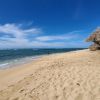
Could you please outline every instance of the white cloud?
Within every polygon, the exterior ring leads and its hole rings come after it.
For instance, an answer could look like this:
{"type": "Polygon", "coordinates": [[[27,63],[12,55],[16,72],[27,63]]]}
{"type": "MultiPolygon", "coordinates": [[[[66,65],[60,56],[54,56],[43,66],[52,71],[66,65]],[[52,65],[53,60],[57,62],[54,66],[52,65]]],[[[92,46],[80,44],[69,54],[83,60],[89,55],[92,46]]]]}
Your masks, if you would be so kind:
{"type": "Polygon", "coordinates": [[[17,24],[19,25],[13,24],[3,24],[5,25],[0,25],[0,49],[5,48],[25,48],[32,47],[30,45],[29,38],[28,40],[27,35],[36,34],[41,33],[41,30],[38,28],[32,28],[24,29],[22,28],[22,24],[17,24]],[[12,37],[10,37],[11,34],[12,37]]]}
{"type": "Polygon", "coordinates": [[[81,37],[80,33],[79,35],[80,31],[72,31],[74,32],[70,32],[62,35],[58,35],[46,36],[42,36],[36,37],[36,40],[41,41],[46,41],[59,40],[66,40],[77,39],[81,37]]]}
{"type": "Polygon", "coordinates": [[[43,41],[47,41],[60,40],[68,40],[73,39],[77,36],[76,35],[72,35],[68,34],[69,35],[64,35],[52,36],[44,36],[36,37],[36,40],[43,41]]]}
{"type": "Polygon", "coordinates": [[[35,47],[35,48],[39,47],[37,48],[82,48],[87,47],[91,44],[90,43],[86,43],[82,40],[83,41],[79,41],[75,42],[76,41],[68,42],[60,42],[62,41],[58,42],[49,42],[35,41],[31,43],[34,45],[31,45],[35,47]]]}
{"type": "Polygon", "coordinates": [[[69,39],[71,37],[67,37],[60,35],[62,36],[57,35],[59,36],[44,36],[36,37],[36,40],[43,41],[49,41],[56,40],[60,40],[69,39]]]}
{"type": "Polygon", "coordinates": [[[11,24],[7,23],[9,24],[0,25],[0,49],[11,48],[34,48],[32,47],[37,48],[50,48],[54,47],[58,48],[71,47],[80,47],[78,46],[82,47],[82,46],[84,47],[88,44],[86,44],[81,40],[80,42],[80,40],[75,42],[74,39],[78,40],[79,39],[81,38],[81,34],[80,36],[79,33],[81,31],[75,31],[61,35],[53,36],[55,35],[49,36],[45,36],[42,34],[42,36],[40,36],[41,34],[38,33],[42,33],[41,29],[40,28],[36,28],[32,27],[33,28],[27,28],[27,30],[24,26],[23,28],[23,24],[11,24]],[[31,39],[30,41],[30,36],[31,38],[31,39]],[[31,35],[33,36],[32,38],[31,35]]]}
{"type": "Polygon", "coordinates": [[[0,33],[5,34],[11,34],[12,35],[16,38],[23,38],[24,35],[28,33],[34,33],[32,34],[36,33],[40,33],[40,29],[34,28],[26,29],[22,29],[20,23],[19,25],[13,24],[6,24],[4,25],[0,25],[0,33]]]}

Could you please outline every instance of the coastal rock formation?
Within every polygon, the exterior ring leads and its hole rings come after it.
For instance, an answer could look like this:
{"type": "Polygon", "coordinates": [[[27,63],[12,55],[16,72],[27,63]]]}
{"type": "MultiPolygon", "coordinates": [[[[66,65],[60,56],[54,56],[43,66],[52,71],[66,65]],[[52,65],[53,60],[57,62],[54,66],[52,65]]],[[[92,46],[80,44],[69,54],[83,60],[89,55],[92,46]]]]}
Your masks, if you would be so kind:
{"type": "Polygon", "coordinates": [[[92,51],[94,51],[100,49],[100,28],[99,28],[94,32],[93,33],[93,34],[86,39],[86,42],[93,42],[93,44],[88,48],[92,51]]]}

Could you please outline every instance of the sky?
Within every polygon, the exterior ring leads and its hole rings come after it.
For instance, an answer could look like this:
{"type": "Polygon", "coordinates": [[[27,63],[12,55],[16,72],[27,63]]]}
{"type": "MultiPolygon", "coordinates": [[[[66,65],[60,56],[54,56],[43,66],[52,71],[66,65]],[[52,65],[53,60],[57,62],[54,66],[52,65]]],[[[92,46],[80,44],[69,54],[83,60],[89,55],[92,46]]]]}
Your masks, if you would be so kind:
{"type": "Polygon", "coordinates": [[[100,0],[0,0],[0,49],[20,48],[84,48],[88,47],[91,43],[86,43],[85,40],[96,28],[100,26],[100,0]]]}

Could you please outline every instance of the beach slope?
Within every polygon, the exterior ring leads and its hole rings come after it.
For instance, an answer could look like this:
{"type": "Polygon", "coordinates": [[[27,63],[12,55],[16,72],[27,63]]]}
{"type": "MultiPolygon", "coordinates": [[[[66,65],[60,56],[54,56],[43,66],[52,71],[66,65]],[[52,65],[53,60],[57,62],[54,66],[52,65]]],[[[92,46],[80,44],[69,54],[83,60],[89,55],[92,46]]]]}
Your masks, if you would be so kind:
{"type": "Polygon", "coordinates": [[[100,51],[95,51],[95,52],[87,50],[82,50],[78,51],[75,51],[66,53],[54,54],[42,57],[30,63],[25,64],[17,67],[4,70],[0,70],[0,100],[100,100],[100,51]]]}

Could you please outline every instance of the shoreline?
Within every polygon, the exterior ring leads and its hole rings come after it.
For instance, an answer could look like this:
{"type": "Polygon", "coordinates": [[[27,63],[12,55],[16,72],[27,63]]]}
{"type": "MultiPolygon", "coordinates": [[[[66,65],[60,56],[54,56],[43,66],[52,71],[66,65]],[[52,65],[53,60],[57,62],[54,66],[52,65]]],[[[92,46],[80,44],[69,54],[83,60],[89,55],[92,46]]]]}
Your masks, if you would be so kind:
{"type": "Polygon", "coordinates": [[[42,57],[43,55],[39,56],[33,56],[22,58],[20,58],[8,61],[9,62],[5,61],[5,62],[0,64],[0,70],[3,70],[15,67],[22,66],[25,64],[30,63],[36,60],[37,59],[42,57]]]}
{"type": "MultiPolygon", "coordinates": [[[[58,53],[46,54],[34,56],[27,56],[23,58],[12,59],[7,61],[4,61],[4,63],[0,63],[0,70],[5,70],[6,69],[13,68],[14,65],[14,67],[23,66],[25,64],[30,63],[38,59],[39,58],[51,55],[59,54],[64,53],[68,53],[77,51],[81,51],[80,50],[76,50],[74,51],[62,52],[58,53]]],[[[83,50],[84,50],[84,49],[83,48],[83,50]]],[[[86,50],[86,49],[85,48],[85,50],[86,50]]]]}
{"type": "Polygon", "coordinates": [[[10,100],[18,99],[31,100],[39,100],[37,99],[44,100],[57,100],[58,97],[62,99],[60,100],[65,100],[65,98],[69,100],[72,100],[70,99],[74,98],[74,100],[82,100],[82,98],[85,100],[91,100],[93,99],[88,99],[93,97],[94,99],[95,100],[100,97],[99,95],[100,93],[99,89],[100,83],[100,60],[99,62],[100,56],[100,51],[93,52],[86,49],[87,50],[82,50],[74,51],[63,53],[52,54],[36,59],[36,60],[26,64],[22,65],[18,67],[15,67],[3,70],[0,70],[0,100],[10,100]]]}

